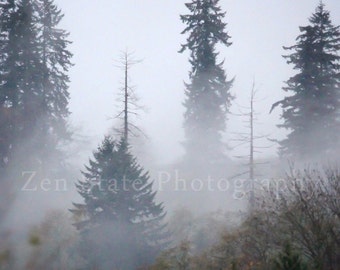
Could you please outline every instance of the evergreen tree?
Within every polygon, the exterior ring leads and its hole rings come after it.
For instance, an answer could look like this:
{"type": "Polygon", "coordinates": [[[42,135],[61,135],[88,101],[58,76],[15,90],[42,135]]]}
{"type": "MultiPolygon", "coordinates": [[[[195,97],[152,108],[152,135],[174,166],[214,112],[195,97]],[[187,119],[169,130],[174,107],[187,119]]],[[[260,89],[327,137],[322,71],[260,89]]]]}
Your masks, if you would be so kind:
{"type": "Polygon", "coordinates": [[[56,151],[61,141],[70,139],[70,134],[67,128],[67,118],[70,114],[68,108],[69,94],[68,89],[69,77],[67,73],[72,65],[70,60],[72,55],[68,49],[68,46],[71,42],[67,40],[69,34],[64,30],[57,27],[64,16],[61,11],[57,6],[53,4],[53,0],[38,0],[39,34],[39,47],[41,63],[41,68],[40,73],[42,77],[42,92],[43,100],[42,105],[44,113],[40,120],[39,128],[41,133],[40,139],[41,147],[41,156],[48,156],[49,151],[56,151]]]}
{"type": "Polygon", "coordinates": [[[293,52],[289,55],[284,56],[287,60],[287,64],[292,64],[298,72],[287,81],[284,90],[293,94],[286,97],[273,105],[272,109],[278,105],[281,105],[283,109],[282,118],[285,121],[279,126],[290,130],[288,137],[280,142],[281,154],[301,158],[303,159],[321,154],[329,154],[339,140],[340,128],[339,112],[340,104],[340,56],[338,55],[340,47],[340,35],[339,26],[333,26],[331,21],[329,12],[325,9],[324,5],[321,1],[315,12],[309,20],[310,24],[308,26],[300,27],[301,34],[297,37],[297,44],[290,47],[284,47],[285,50],[292,50],[293,52]]]}
{"type": "Polygon", "coordinates": [[[226,115],[228,111],[232,97],[229,91],[233,81],[227,81],[225,73],[223,69],[223,62],[219,63],[217,59],[218,54],[215,49],[216,46],[219,42],[226,46],[230,46],[229,37],[225,29],[227,24],[223,22],[226,13],[221,11],[219,4],[219,0],[194,0],[190,3],[185,4],[191,13],[187,15],[181,15],[181,20],[187,26],[181,34],[189,34],[186,43],[182,45],[180,52],[190,50],[190,56],[191,70],[189,74],[191,83],[186,84],[185,94],[186,98],[184,103],[185,109],[184,119],[185,139],[184,145],[188,160],[195,163],[212,164],[225,161],[225,157],[224,153],[226,148],[222,141],[222,133],[226,127],[226,115]]]}
{"type": "Polygon", "coordinates": [[[142,167],[138,165],[136,160],[129,152],[127,142],[123,139],[117,143],[107,136],[97,151],[94,155],[94,160],[90,160],[89,165],[83,173],[85,179],[77,184],[78,192],[85,199],[85,204],[75,204],[75,209],[70,211],[77,215],[86,214],[87,219],[75,224],[82,234],[84,253],[88,258],[90,266],[99,269],[135,269],[139,266],[149,264],[166,245],[167,234],[162,221],[165,215],[162,205],[154,202],[156,193],[152,191],[152,183],[149,179],[148,173],[144,171],[142,167]]]}
{"type": "Polygon", "coordinates": [[[0,121],[5,124],[1,127],[1,147],[2,160],[11,161],[11,156],[16,156],[15,164],[18,162],[18,157],[24,153],[25,163],[30,165],[48,163],[48,157],[56,154],[58,142],[66,137],[66,119],[69,114],[67,107],[69,95],[67,90],[69,79],[66,73],[71,64],[70,59],[72,55],[67,49],[68,42],[66,32],[56,27],[62,18],[61,12],[53,5],[51,0],[23,0],[17,1],[9,0],[1,6],[2,19],[1,24],[1,44],[0,48],[2,56],[0,66],[1,85],[0,90],[2,116],[0,121]]]}
{"type": "Polygon", "coordinates": [[[14,29],[14,35],[16,47],[16,54],[12,60],[14,60],[15,69],[9,75],[13,76],[15,84],[12,91],[17,92],[16,96],[17,100],[13,104],[14,114],[18,114],[14,124],[15,140],[13,145],[14,151],[19,151],[21,156],[25,156],[23,162],[30,165],[35,165],[36,157],[33,153],[42,145],[37,135],[37,128],[39,124],[40,118],[44,113],[42,104],[44,97],[42,91],[42,75],[39,71],[41,67],[40,55],[39,52],[38,31],[35,14],[35,2],[28,0],[23,0],[17,3],[16,20],[16,26],[14,29]],[[22,153],[29,153],[29,155],[22,155],[22,153]]]}
{"type": "Polygon", "coordinates": [[[14,197],[16,190],[14,179],[22,177],[22,171],[35,170],[42,173],[41,177],[50,177],[51,170],[60,169],[61,153],[58,149],[61,141],[68,137],[66,121],[69,114],[67,107],[69,98],[68,89],[69,78],[66,74],[70,65],[71,53],[66,49],[69,43],[66,39],[68,34],[57,27],[62,17],[61,12],[53,5],[51,0],[2,0],[0,4],[0,191],[0,219],[14,197]]]}
{"type": "Polygon", "coordinates": [[[8,29],[10,29],[10,26],[13,21],[12,18],[12,14],[14,7],[14,2],[9,0],[1,3],[0,10],[0,49],[2,53],[0,55],[0,70],[2,71],[0,74],[1,78],[0,84],[1,88],[0,95],[0,151],[0,162],[2,169],[7,161],[10,143],[9,141],[10,139],[10,113],[11,113],[10,106],[10,97],[11,93],[8,88],[4,88],[3,86],[5,82],[4,78],[5,66],[5,62],[8,57],[8,54],[4,52],[8,51],[8,29]]]}
{"type": "Polygon", "coordinates": [[[15,143],[26,128],[31,128],[34,124],[28,125],[24,118],[25,113],[32,112],[25,117],[34,116],[33,100],[28,101],[28,93],[34,91],[38,86],[37,74],[35,69],[39,64],[39,60],[37,51],[31,49],[37,47],[36,29],[34,24],[32,4],[28,1],[24,1],[17,3],[14,1],[9,1],[2,5],[1,38],[1,53],[2,57],[1,66],[1,97],[2,123],[4,124],[1,128],[1,140],[3,152],[2,160],[6,163],[10,157],[9,149],[15,150],[15,143]]]}
{"type": "Polygon", "coordinates": [[[28,170],[33,170],[32,163],[34,159],[32,153],[31,140],[36,122],[36,117],[40,109],[38,105],[40,87],[39,86],[39,73],[37,70],[40,64],[39,58],[37,37],[37,29],[35,24],[33,4],[28,0],[17,1],[10,0],[2,2],[1,8],[0,59],[0,115],[1,126],[0,129],[0,153],[1,157],[0,180],[0,218],[4,218],[9,208],[10,203],[14,200],[14,195],[16,191],[16,183],[12,180],[21,177],[22,171],[28,170]]]}

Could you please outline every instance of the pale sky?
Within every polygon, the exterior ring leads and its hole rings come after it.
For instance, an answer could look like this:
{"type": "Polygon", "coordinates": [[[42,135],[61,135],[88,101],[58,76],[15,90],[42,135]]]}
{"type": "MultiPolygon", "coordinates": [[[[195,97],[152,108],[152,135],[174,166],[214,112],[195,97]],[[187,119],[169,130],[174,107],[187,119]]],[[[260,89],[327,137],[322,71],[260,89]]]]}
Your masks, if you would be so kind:
{"type": "MultiPolygon", "coordinates": [[[[130,74],[141,104],[148,108],[148,113],[143,113],[138,125],[145,130],[156,150],[157,158],[163,162],[171,161],[182,152],[180,142],[183,138],[182,123],[184,91],[183,81],[188,81],[188,72],[190,68],[188,61],[188,53],[179,54],[180,44],[187,38],[179,33],[185,28],[178,15],[187,13],[184,3],[189,1],[168,0],[57,0],[55,2],[65,15],[61,26],[70,32],[70,40],[74,42],[69,48],[74,54],[73,61],[75,65],[69,74],[71,79],[70,90],[71,95],[70,108],[72,115],[71,119],[73,124],[81,127],[84,134],[94,138],[91,147],[95,147],[114,123],[108,119],[118,112],[117,94],[123,74],[115,65],[121,51],[128,49],[135,52],[136,57],[144,61],[133,67],[130,74]]],[[[283,97],[284,93],[281,88],[292,73],[292,67],[286,64],[281,55],[286,54],[282,47],[293,45],[299,32],[299,26],[305,25],[320,0],[220,0],[221,5],[227,13],[225,20],[228,24],[227,29],[234,45],[227,48],[219,47],[221,59],[225,59],[224,66],[229,78],[236,77],[232,92],[236,97],[235,102],[246,107],[253,78],[255,78],[259,97],[265,99],[256,105],[261,125],[257,126],[257,133],[269,133],[272,138],[281,138],[284,133],[276,128],[281,110],[277,109],[273,115],[268,114],[271,104],[283,97]]],[[[325,0],[326,8],[330,10],[333,24],[340,25],[340,0],[325,0]]],[[[242,130],[242,118],[230,115],[226,139],[236,137],[230,133],[242,130]]],[[[275,146],[262,154],[266,156],[275,154],[275,146]]],[[[232,151],[230,155],[238,154],[243,149],[232,151]]],[[[231,110],[237,114],[238,108],[234,105],[231,110]]]]}

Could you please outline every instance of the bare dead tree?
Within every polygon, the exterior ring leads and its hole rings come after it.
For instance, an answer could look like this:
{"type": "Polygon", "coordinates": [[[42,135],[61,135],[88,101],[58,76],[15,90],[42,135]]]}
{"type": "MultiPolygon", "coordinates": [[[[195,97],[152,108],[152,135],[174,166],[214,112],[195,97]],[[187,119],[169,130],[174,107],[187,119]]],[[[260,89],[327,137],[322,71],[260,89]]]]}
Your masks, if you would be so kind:
{"type": "Polygon", "coordinates": [[[138,136],[138,134],[142,134],[145,136],[144,132],[137,126],[132,123],[131,116],[139,116],[138,111],[145,109],[138,105],[138,98],[135,93],[135,86],[131,85],[131,80],[129,74],[130,69],[135,65],[142,61],[134,58],[134,53],[127,50],[123,52],[122,51],[118,61],[118,63],[116,66],[124,72],[124,79],[121,85],[119,94],[118,101],[123,103],[123,107],[119,112],[114,118],[117,119],[122,120],[123,124],[122,128],[115,129],[124,139],[127,142],[130,136],[138,136]]]}
{"type": "Polygon", "coordinates": [[[315,269],[330,270],[339,269],[340,255],[340,220],[339,216],[340,210],[340,171],[338,167],[330,165],[324,167],[316,165],[302,169],[295,169],[292,164],[290,169],[287,173],[284,184],[278,189],[275,187],[269,191],[264,198],[263,203],[270,210],[269,212],[275,215],[281,227],[277,226],[276,232],[293,241],[294,245],[300,248],[306,258],[314,265],[315,269]]]}
{"type": "Polygon", "coordinates": [[[247,166],[247,170],[232,177],[234,178],[248,174],[249,179],[250,189],[249,203],[251,210],[255,204],[255,166],[261,164],[265,164],[264,162],[255,162],[255,153],[261,153],[260,149],[268,148],[271,146],[260,146],[255,143],[258,140],[268,138],[269,134],[261,135],[256,135],[255,129],[257,124],[258,124],[257,117],[260,114],[256,112],[255,108],[255,104],[257,101],[256,96],[258,91],[255,86],[255,80],[254,80],[251,88],[250,95],[249,106],[239,106],[239,113],[232,114],[236,116],[246,117],[247,119],[243,121],[246,125],[245,126],[248,130],[247,132],[243,133],[240,132],[234,133],[237,137],[231,141],[235,141],[238,144],[232,148],[237,148],[241,146],[248,145],[249,147],[248,152],[250,154],[235,156],[238,158],[243,159],[247,159],[247,163],[245,165],[247,166]]]}

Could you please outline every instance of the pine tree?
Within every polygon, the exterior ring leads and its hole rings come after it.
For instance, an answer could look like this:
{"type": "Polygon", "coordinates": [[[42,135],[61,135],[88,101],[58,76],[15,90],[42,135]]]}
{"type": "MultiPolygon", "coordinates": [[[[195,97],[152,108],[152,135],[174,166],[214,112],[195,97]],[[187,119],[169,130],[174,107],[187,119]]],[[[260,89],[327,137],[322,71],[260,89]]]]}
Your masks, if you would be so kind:
{"type": "MultiPolygon", "coordinates": [[[[14,151],[21,152],[16,156],[25,154],[23,162],[29,166],[34,165],[37,159],[35,154],[36,150],[41,146],[41,142],[39,136],[37,136],[37,129],[39,125],[40,117],[44,116],[43,106],[42,106],[44,98],[42,91],[42,74],[39,72],[41,68],[41,63],[39,51],[38,31],[35,14],[35,3],[31,0],[23,0],[17,3],[16,20],[16,26],[14,29],[14,35],[16,47],[16,55],[13,57],[15,68],[10,74],[14,79],[15,84],[12,91],[17,92],[16,96],[17,100],[13,104],[13,109],[17,115],[14,125],[15,135],[15,140],[13,146],[14,151]]],[[[44,158],[42,156],[40,160],[44,158]]]]}
{"type": "Polygon", "coordinates": [[[13,135],[14,135],[13,130],[13,106],[14,102],[17,98],[15,97],[16,93],[13,89],[15,83],[15,79],[13,76],[9,76],[10,71],[14,69],[14,62],[10,60],[14,58],[14,48],[15,42],[13,42],[13,31],[15,23],[15,18],[14,13],[15,7],[14,0],[10,0],[1,2],[0,11],[0,52],[1,50],[0,59],[0,110],[0,167],[3,169],[8,161],[13,135]]]}
{"type": "Polygon", "coordinates": [[[16,192],[15,183],[11,180],[21,178],[22,171],[33,170],[42,173],[41,177],[51,177],[50,173],[56,171],[61,168],[60,161],[62,157],[59,148],[61,141],[68,137],[66,121],[69,114],[67,107],[69,98],[68,89],[68,80],[67,72],[70,65],[71,53],[66,49],[69,43],[66,39],[68,34],[57,27],[62,17],[61,12],[53,5],[51,0],[2,0],[0,4],[0,186],[1,194],[0,210],[7,209],[16,192]]]}
{"type": "Polygon", "coordinates": [[[322,154],[329,154],[339,140],[340,128],[339,112],[340,104],[340,57],[338,54],[340,47],[340,26],[333,26],[330,17],[330,13],[325,9],[324,5],[321,1],[315,12],[309,20],[310,24],[308,26],[300,27],[301,34],[297,37],[297,44],[290,47],[284,47],[285,50],[292,50],[293,52],[289,55],[284,56],[287,60],[287,64],[292,64],[298,73],[290,78],[283,89],[293,94],[286,97],[282,100],[274,104],[272,109],[278,105],[281,105],[283,109],[282,118],[285,121],[279,126],[290,130],[288,137],[280,142],[280,150],[282,155],[291,156],[304,159],[322,154]]]}
{"type": "Polygon", "coordinates": [[[18,179],[21,175],[22,171],[29,170],[34,170],[33,164],[37,162],[33,154],[32,146],[35,139],[33,135],[40,109],[39,105],[40,93],[40,89],[39,84],[40,78],[38,70],[40,64],[38,51],[37,32],[34,15],[34,10],[33,3],[29,0],[17,1],[9,0],[1,3],[1,14],[0,53],[1,57],[0,66],[0,109],[1,113],[0,142],[1,165],[0,172],[0,217],[4,218],[12,201],[14,200],[16,192],[16,182],[12,179],[18,179]]]}
{"type": "MultiPolygon", "coordinates": [[[[8,87],[11,83],[8,79],[8,72],[13,66],[7,65],[9,58],[13,57],[10,49],[12,44],[9,43],[9,36],[12,34],[9,29],[12,29],[15,22],[13,14],[15,6],[14,4],[14,0],[9,0],[0,2],[0,81],[0,220],[4,220],[5,215],[8,211],[8,205],[13,200],[10,189],[9,180],[5,173],[7,173],[6,166],[8,162],[14,133],[13,124],[13,112],[12,108],[14,97],[10,87],[8,87]]],[[[13,84],[14,77],[11,78],[13,84]]]]}
{"type": "Polygon", "coordinates": [[[46,146],[56,148],[61,140],[68,139],[70,134],[67,128],[66,118],[70,115],[68,108],[69,94],[68,89],[69,77],[67,73],[72,65],[70,60],[72,55],[68,49],[68,46],[71,42],[67,40],[69,33],[62,29],[58,28],[58,26],[64,16],[61,11],[57,6],[53,4],[53,0],[38,0],[39,24],[39,47],[41,60],[42,92],[44,98],[42,106],[46,117],[40,120],[42,132],[47,140],[46,146]],[[49,133],[55,135],[49,137],[49,133]]]}
{"type": "Polygon", "coordinates": [[[2,139],[3,146],[0,148],[5,149],[3,159],[7,161],[10,155],[9,148],[13,152],[17,150],[17,143],[24,135],[28,135],[32,130],[36,123],[33,121],[29,121],[29,118],[34,119],[35,114],[37,113],[38,107],[33,104],[37,102],[39,89],[39,73],[35,70],[40,65],[38,51],[33,48],[37,48],[37,30],[35,26],[33,6],[29,0],[24,0],[18,3],[11,1],[2,6],[2,11],[3,15],[1,34],[1,52],[2,56],[1,67],[1,99],[3,115],[3,121],[5,125],[1,127],[2,139]]]}
{"type": "Polygon", "coordinates": [[[94,154],[94,160],[91,160],[84,173],[85,180],[77,184],[78,193],[85,199],[85,204],[75,204],[75,209],[70,211],[77,215],[86,214],[87,219],[75,224],[82,234],[85,257],[89,256],[89,265],[98,269],[135,269],[140,266],[150,263],[166,245],[167,233],[163,224],[163,219],[165,215],[162,205],[154,202],[156,193],[152,191],[152,184],[148,175],[129,152],[128,145],[124,139],[117,143],[110,137],[106,137],[102,144],[94,154]]]}
{"type": "MultiPolygon", "coordinates": [[[[68,44],[66,32],[57,27],[63,16],[51,0],[23,0],[19,1],[9,0],[1,6],[2,19],[0,36],[1,42],[0,50],[2,56],[0,66],[1,82],[0,91],[2,116],[0,121],[4,124],[1,128],[1,152],[3,163],[10,161],[16,154],[16,159],[25,152],[25,163],[38,164],[48,163],[48,157],[57,154],[57,144],[68,136],[66,121],[69,112],[67,107],[69,98],[68,87],[69,78],[66,73],[71,65],[70,60],[72,55],[67,49],[68,44]]],[[[13,162],[17,163],[17,159],[13,162]]]]}
{"type": "Polygon", "coordinates": [[[222,142],[222,132],[225,131],[227,114],[232,97],[230,93],[230,88],[233,80],[227,81],[225,73],[223,69],[223,61],[219,63],[217,59],[218,54],[215,48],[218,42],[226,46],[230,46],[229,37],[225,29],[227,24],[223,22],[226,13],[221,11],[219,4],[219,0],[194,0],[190,3],[185,4],[191,13],[187,15],[181,15],[181,20],[187,26],[181,34],[189,34],[186,43],[182,45],[180,52],[190,50],[190,57],[191,69],[189,76],[191,82],[186,84],[185,94],[186,98],[184,103],[185,109],[184,119],[185,139],[184,145],[186,152],[187,158],[195,163],[212,164],[225,161],[225,151],[226,147],[222,142]]]}

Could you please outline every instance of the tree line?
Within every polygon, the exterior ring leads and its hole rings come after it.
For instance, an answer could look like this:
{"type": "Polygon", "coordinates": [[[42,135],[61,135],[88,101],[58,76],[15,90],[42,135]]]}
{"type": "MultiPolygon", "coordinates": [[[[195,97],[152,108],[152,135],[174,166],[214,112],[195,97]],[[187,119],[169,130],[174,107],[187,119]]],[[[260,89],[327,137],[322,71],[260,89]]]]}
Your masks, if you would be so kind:
{"type": "MultiPolygon", "coordinates": [[[[37,171],[43,176],[62,172],[64,168],[62,146],[73,137],[68,125],[69,107],[69,70],[72,64],[67,31],[58,27],[64,15],[52,0],[3,0],[0,4],[0,175],[1,196],[0,221],[5,218],[13,187],[11,181],[27,169],[37,171]]],[[[75,226],[79,233],[80,239],[77,248],[84,260],[84,269],[134,269],[151,264],[170,244],[171,234],[166,227],[164,206],[156,201],[156,193],[152,188],[152,179],[132,153],[129,140],[128,105],[130,97],[125,86],[123,135],[116,138],[107,135],[82,172],[85,180],[77,182],[76,187],[84,202],[75,204],[71,211],[76,219],[75,226]]],[[[301,27],[295,45],[283,49],[292,52],[284,57],[297,73],[286,81],[283,89],[290,95],[272,105],[272,110],[281,105],[283,123],[277,126],[290,130],[288,136],[278,144],[280,156],[306,160],[311,157],[337,156],[339,147],[340,109],[340,69],[338,52],[340,48],[340,26],[334,26],[324,5],[321,1],[309,21],[309,26],[301,27]]],[[[216,166],[224,167],[230,161],[226,153],[227,148],[222,137],[227,128],[227,118],[234,98],[230,92],[235,79],[229,79],[224,69],[225,62],[218,59],[217,44],[232,46],[231,37],[226,29],[227,25],[219,0],[194,0],[185,4],[189,13],[179,16],[185,27],[182,33],[188,36],[179,53],[189,50],[191,69],[189,73],[189,82],[185,83],[184,118],[183,126],[185,131],[183,163],[191,168],[207,168],[211,170],[216,166]]],[[[280,214],[264,216],[270,221],[284,220],[290,226],[310,226],[318,230],[327,225],[326,236],[331,233],[338,237],[332,226],[338,225],[338,217],[328,202],[320,211],[324,216],[309,220],[314,213],[306,216],[301,207],[311,205],[301,197],[287,196],[291,200],[288,205],[284,196],[278,205],[282,207],[274,213],[280,214]],[[290,211],[296,206],[303,220],[295,220],[290,211]],[[331,215],[333,224],[319,224],[319,218],[326,219],[331,215]]],[[[286,235],[289,241],[279,257],[274,269],[295,269],[282,266],[295,260],[299,265],[303,264],[293,250],[297,249],[311,258],[316,269],[333,269],[339,255],[331,253],[329,258],[322,257],[333,247],[338,252],[338,243],[332,243],[323,250],[319,246],[312,251],[304,239],[305,231],[292,231],[302,238],[297,246],[293,248],[289,245],[295,235],[286,235]]],[[[239,260],[242,252],[234,253],[233,261],[218,266],[206,265],[206,269],[245,269],[252,263],[267,263],[267,250],[242,266],[239,260]]],[[[176,248],[169,251],[183,258],[184,262],[176,267],[160,257],[161,269],[203,269],[191,266],[188,245],[179,246],[179,255],[176,248]]],[[[237,248],[249,246],[258,252],[263,246],[257,247],[258,242],[247,242],[252,235],[246,235],[245,240],[237,248]]],[[[264,215],[260,211],[256,217],[250,217],[247,222],[256,222],[264,215]]],[[[237,240],[227,235],[227,247],[237,240]]],[[[33,237],[31,243],[39,246],[39,240],[33,237]]],[[[224,258],[224,251],[220,249],[217,256],[224,258]]],[[[42,268],[31,261],[32,269],[42,268]]],[[[325,179],[337,179],[338,174],[325,179]]],[[[268,247],[268,242],[259,243],[268,247]]]]}

